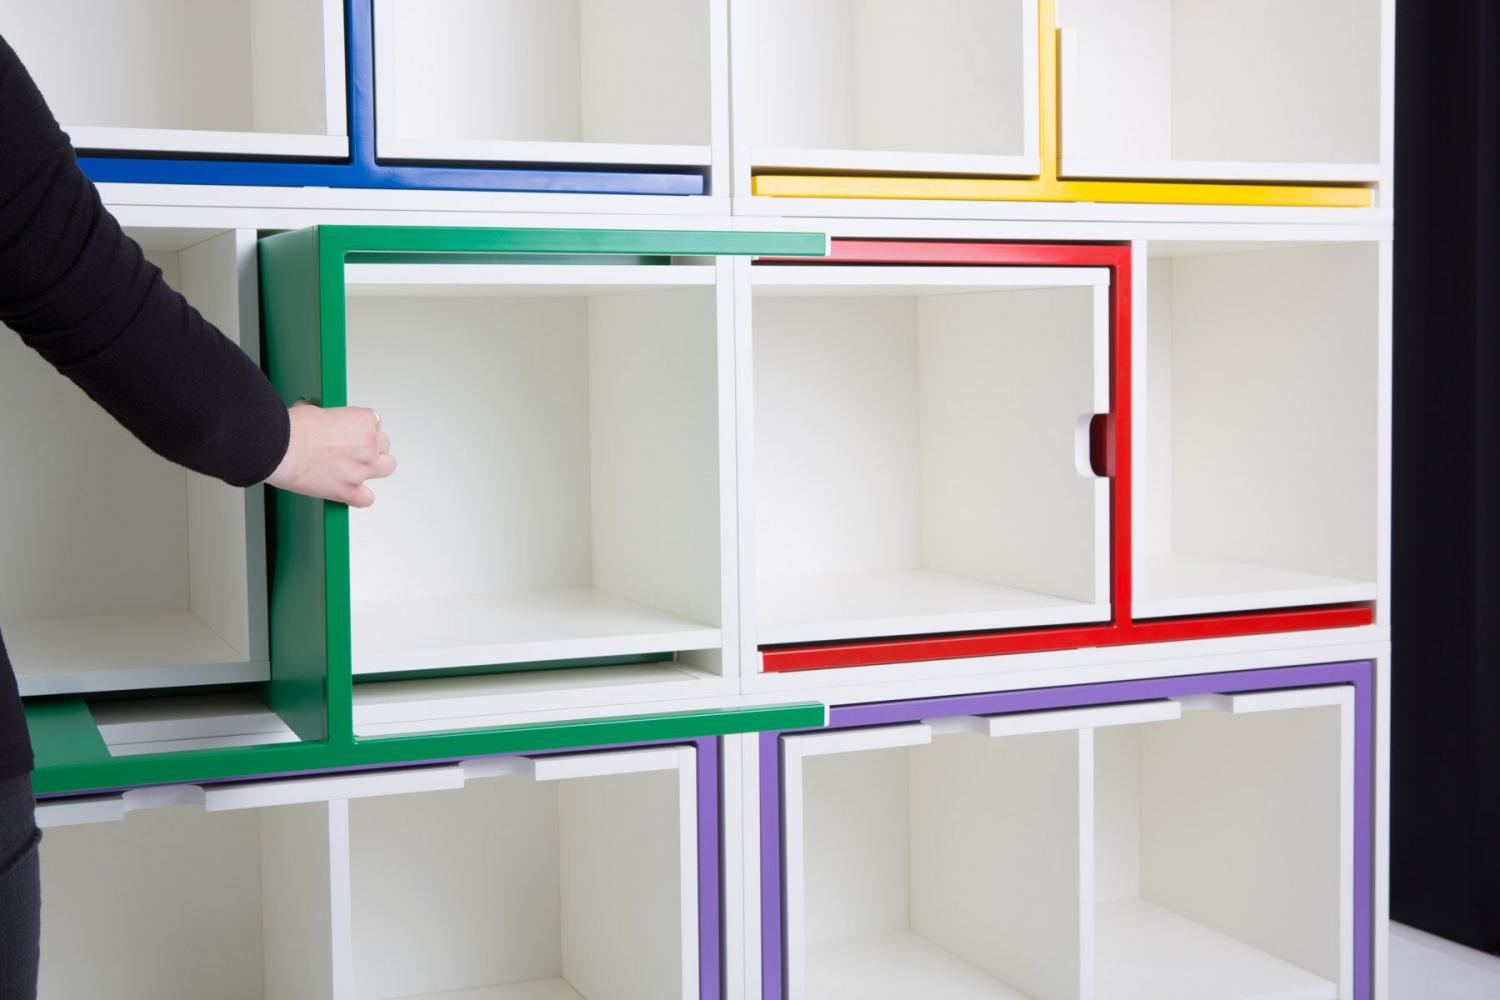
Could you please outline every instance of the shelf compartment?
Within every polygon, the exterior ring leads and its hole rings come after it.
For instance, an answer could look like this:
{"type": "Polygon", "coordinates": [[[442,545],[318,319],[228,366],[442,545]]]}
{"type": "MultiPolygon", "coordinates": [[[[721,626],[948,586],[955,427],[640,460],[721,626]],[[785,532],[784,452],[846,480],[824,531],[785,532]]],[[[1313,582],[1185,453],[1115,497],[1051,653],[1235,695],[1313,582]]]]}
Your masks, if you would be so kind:
{"type": "Polygon", "coordinates": [[[753,394],[742,393],[742,425],[753,426],[754,526],[753,570],[758,631],[747,640],[759,645],[1101,621],[1109,616],[1108,481],[1093,474],[1088,443],[1090,419],[1109,410],[1109,272],[1100,268],[818,266],[809,267],[746,266],[741,326],[752,331],[753,394]]]}
{"type": "Polygon", "coordinates": [[[38,822],[47,827],[41,850],[44,909],[40,993],[50,997],[110,997],[122,1000],[191,1000],[209,996],[237,1000],[336,996],[339,881],[342,803],[319,802],[264,809],[205,811],[203,788],[175,787],[41,806],[38,822]]]}
{"type": "Polygon", "coordinates": [[[735,99],[751,170],[859,171],[1034,176],[1038,173],[1037,16],[1035,0],[1007,0],[983,5],[956,0],[911,5],[894,0],[835,0],[813,3],[796,0],[753,0],[735,5],[734,43],[737,48],[735,99]]]}
{"type": "Polygon", "coordinates": [[[713,649],[721,645],[721,559],[719,306],[713,266],[557,266],[549,277],[577,282],[526,284],[537,269],[491,266],[484,296],[443,282],[444,264],[421,268],[435,280],[426,293],[395,299],[363,276],[382,267],[366,263],[348,287],[348,369],[350,398],[370,401],[401,448],[402,475],[378,485],[380,503],[350,516],[354,674],[713,649]]]}
{"type": "Polygon", "coordinates": [[[1383,9],[1380,0],[1329,0],[1315,4],[1280,3],[1224,4],[1206,0],[1057,0],[1057,18],[1061,31],[1061,175],[1068,178],[1328,184],[1369,183],[1381,180],[1383,9]]]}
{"type": "Polygon", "coordinates": [[[1079,995],[1081,981],[1079,853],[1086,811],[1078,781],[1082,747],[1076,733],[1047,733],[993,740],[959,732],[937,735],[932,725],[909,725],[783,737],[786,1000],[929,995],[962,1000],[1021,1000],[1079,995]]]}
{"type": "Polygon", "coordinates": [[[1186,698],[1181,720],[1099,730],[1096,735],[1096,894],[1097,996],[1104,1000],[1187,1000],[1332,1000],[1353,995],[1353,688],[1336,686],[1296,691],[1186,698]]]}
{"type": "Polygon", "coordinates": [[[625,5],[608,0],[374,0],[377,156],[389,161],[634,165],[706,169],[712,164],[714,78],[721,70],[723,0],[640,0],[625,5]]]}
{"type": "Polygon", "coordinates": [[[717,840],[700,845],[698,809],[717,807],[697,800],[696,751],[690,747],[664,747],[549,758],[483,760],[467,766],[463,788],[409,795],[365,798],[350,802],[350,880],[352,888],[353,996],[362,1000],[436,996],[512,1000],[685,1000],[699,995],[698,850],[716,850],[717,840]]]}
{"type": "Polygon", "coordinates": [[[1148,243],[1146,337],[1137,346],[1138,399],[1135,444],[1136,494],[1134,618],[1144,619],[1369,601],[1378,598],[1381,561],[1378,499],[1382,480],[1379,440],[1387,405],[1379,308],[1383,253],[1375,243],[1299,244],[1148,243]]]}
{"type": "MultiPolygon", "coordinates": [[[[7,554],[0,575],[0,621],[23,697],[263,681],[269,676],[265,623],[264,518],[261,490],[241,490],[178,468],[152,453],[13,335],[0,336],[0,399],[9,419],[0,420],[0,460],[12,475],[0,499],[0,548],[7,554]],[[44,439],[34,434],[38,426],[49,428],[44,439]]],[[[210,230],[132,230],[150,258],[207,318],[254,357],[258,354],[253,232],[210,230]]]]}
{"type": "Polygon", "coordinates": [[[46,3],[0,0],[0,21],[5,22],[7,38],[24,61],[76,148],[93,152],[157,153],[333,159],[348,156],[343,0],[214,0],[197,4],[173,0],[62,0],[46,3]]]}

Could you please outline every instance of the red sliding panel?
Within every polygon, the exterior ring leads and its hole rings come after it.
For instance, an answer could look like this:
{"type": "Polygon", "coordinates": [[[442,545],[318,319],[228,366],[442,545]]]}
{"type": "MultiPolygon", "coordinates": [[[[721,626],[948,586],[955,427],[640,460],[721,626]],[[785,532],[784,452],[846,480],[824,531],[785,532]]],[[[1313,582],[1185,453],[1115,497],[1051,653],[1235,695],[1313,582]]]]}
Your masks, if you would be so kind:
{"type": "Polygon", "coordinates": [[[766,258],[756,266],[899,265],[1069,267],[1102,267],[1110,269],[1111,413],[1104,435],[1107,471],[1111,481],[1112,616],[1109,623],[784,646],[761,647],[764,672],[781,672],[1082,648],[1360,626],[1374,623],[1373,606],[1366,604],[1155,620],[1138,623],[1132,620],[1132,259],[1128,244],[1060,244],[833,239],[829,256],[816,259],[766,258]]]}

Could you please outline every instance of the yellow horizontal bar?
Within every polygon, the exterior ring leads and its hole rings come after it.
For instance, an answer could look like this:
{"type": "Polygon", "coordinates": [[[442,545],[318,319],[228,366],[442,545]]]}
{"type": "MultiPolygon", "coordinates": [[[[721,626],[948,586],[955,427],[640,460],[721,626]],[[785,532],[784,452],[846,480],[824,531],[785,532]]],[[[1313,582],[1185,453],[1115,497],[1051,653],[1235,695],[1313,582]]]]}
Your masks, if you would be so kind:
{"type": "Polygon", "coordinates": [[[760,196],[812,198],[1070,202],[1252,206],[1361,208],[1374,205],[1374,192],[1370,187],[1134,181],[1058,181],[1036,179],[966,178],[895,176],[774,174],[754,176],[751,191],[760,196]]]}

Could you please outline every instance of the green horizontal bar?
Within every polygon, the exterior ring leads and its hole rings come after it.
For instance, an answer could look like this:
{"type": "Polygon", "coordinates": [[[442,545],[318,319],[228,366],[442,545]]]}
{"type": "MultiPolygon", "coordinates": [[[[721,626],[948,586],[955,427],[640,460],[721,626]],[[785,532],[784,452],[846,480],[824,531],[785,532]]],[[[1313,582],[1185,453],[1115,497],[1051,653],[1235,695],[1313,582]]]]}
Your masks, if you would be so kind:
{"type": "Polygon", "coordinates": [[[60,764],[91,763],[110,760],[110,755],[86,702],[81,698],[24,701],[24,711],[37,767],[43,769],[60,764]]]}
{"type": "MultiPolygon", "coordinates": [[[[98,740],[104,759],[82,757],[38,759],[39,766],[33,778],[36,794],[49,796],[160,784],[196,783],[405,764],[561,749],[577,749],[631,743],[683,740],[771,730],[819,728],[826,723],[826,708],[819,703],[761,707],[731,708],[667,714],[524,724],[480,730],[408,735],[359,740],[349,746],[326,743],[276,744],[256,747],[191,751],[111,758],[98,740]]],[[[88,710],[80,700],[68,703],[88,710]]],[[[73,732],[77,720],[64,727],[73,732]]]]}
{"type": "MultiPolygon", "coordinates": [[[[317,226],[317,236],[322,254],[344,255],[368,252],[428,253],[617,254],[681,256],[748,255],[789,256],[821,256],[827,253],[827,237],[822,233],[661,230],[561,229],[507,229],[448,227],[317,226]]],[[[268,237],[264,242],[274,242],[292,233],[268,237]]]]}

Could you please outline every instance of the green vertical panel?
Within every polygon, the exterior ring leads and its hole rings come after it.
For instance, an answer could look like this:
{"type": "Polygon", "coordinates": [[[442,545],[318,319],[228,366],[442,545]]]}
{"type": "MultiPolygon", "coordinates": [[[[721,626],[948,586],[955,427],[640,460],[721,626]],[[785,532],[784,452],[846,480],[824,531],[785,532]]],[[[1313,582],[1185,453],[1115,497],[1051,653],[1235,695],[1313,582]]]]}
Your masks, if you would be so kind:
{"type": "Polygon", "coordinates": [[[24,709],[36,764],[39,770],[62,764],[75,764],[109,760],[109,754],[87,705],[81,698],[27,700],[24,709]]]}
{"type": "MultiPolygon", "coordinates": [[[[270,687],[271,706],[303,740],[322,740],[328,737],[327,593],[325,583],[325,507],[335,505],[273,489],[272,517],[271,648],[272,676],[270,687]]],[[[303,230],[265,238],[258,243],[265,345],[264,358],[271,379],[289,405],[299,399],[323,402],[317,230],[303,230]]]]}
{"type": "MultiPolygon", "coordinates": [[[[330,738],[340,743],[353,742],[352,609],[349,510],[345,504],[325,503],[323,509],[326,602],[325,613],[326,660],[330,738]]],[[[321,402],[326,407],[348,406],[347,317],[344,270],[347,248],[339,239],[330,239],[320,230],[316,269],[319,292],[318,318],[321,335],[321,402]]]]}

